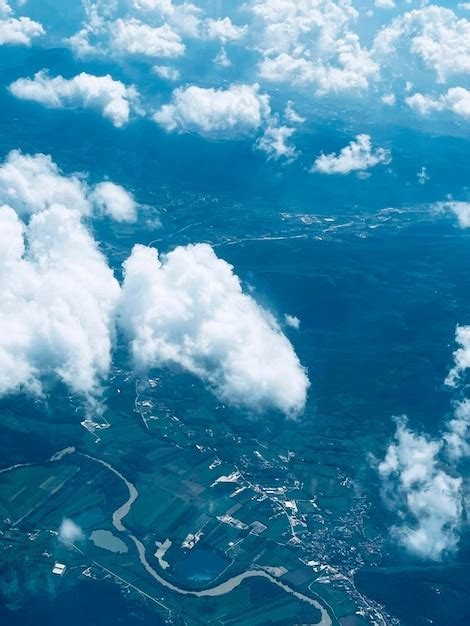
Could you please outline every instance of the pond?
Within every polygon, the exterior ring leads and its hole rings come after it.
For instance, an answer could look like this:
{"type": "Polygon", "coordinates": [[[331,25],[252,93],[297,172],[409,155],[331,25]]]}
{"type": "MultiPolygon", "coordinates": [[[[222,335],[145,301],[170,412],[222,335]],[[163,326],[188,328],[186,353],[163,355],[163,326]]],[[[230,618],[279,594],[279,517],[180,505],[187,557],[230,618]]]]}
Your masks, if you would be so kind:
{"type": "Polygon", "coordinates": [[[119,538],[115,536],[112,532],[107,530],[99,529],[92,532],[90,536],[91,541],[98,547],[116,553],[122,554],[128,552],[128,548],[126,544],[119,538]]]}

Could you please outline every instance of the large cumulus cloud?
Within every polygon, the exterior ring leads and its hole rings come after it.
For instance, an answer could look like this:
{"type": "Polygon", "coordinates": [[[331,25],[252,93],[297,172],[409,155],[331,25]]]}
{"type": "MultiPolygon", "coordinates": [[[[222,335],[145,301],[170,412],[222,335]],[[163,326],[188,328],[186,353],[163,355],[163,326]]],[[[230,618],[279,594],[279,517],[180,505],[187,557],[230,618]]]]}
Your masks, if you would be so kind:
{"type": "Polygon", "coordinates": [[[110,365],[115,309],[119,296],[119,286],[97,245],[81,222],[81,214],[58,204],[31,216],[28,226],[23,223],[11,207],[3,206],[0,210],[0,281],[2,297],[0,303],[0,394],[23,390],[41,394],[44,382],[51,378],[62,380],[72,391],[91,399],[99,393],[99,381],[108,371],[110,365]]]}
{"type": "Polygon", "coordinates": [[[452,9],[435,5],[431,5],[407,12],[395,18],[378,33],[374,42],[374,51],[378,57],[391,61],[403,58],[403,52],[407,52],[419,58],[425,66],[435,72],[438,82],[445,83],[450,77],[461,74],[468,74],[470,70],[470,21],[465,18],[459,18],[452,9]]]}
{"type": "Polygon", "coordinates": [[[290,83],[296,86],[314,86],[318,94],[348,91],[354,92],[367,89],[370,82],[378,77],[379,67],[372,58],[370,53],[361,43],[358,34],[352,30],[359,14],[350,1],[312,0],[308,2],[267,0],[255,0],[249,4],[254,20],[252,36],[256,47],[263,54],[259,66],[260,75],[265,80],[290,83]]]}
{"type": "Polygon", "coordinates": [[[49,155],[39,153],[32,155],[24,154],[17,150],[12,150],[0,166],[0,202],[7,204],[16,210],[18,214],[24,216],[42,211],[56,204],[75,210],[85,216],[91,216],[95,211],[120,222],[134,222],[137,216],[138,204],[130,193],[120,186],[110,181],[106,181],[93,186],[88,185],[86,174],[75,174],[65,175],[49,155]]]}
{"type": "Polygon", "coordinates": [[[41,395],[50,382],[60,380],[96,408],[103,381],[109,373],[118,314],[121,328],[129,339],[134,364],[137,370],[178,365],[199,377],[224,400],[256,410],[272,408],[294,415],[303,409],[309,384],[307,376],[291,345],[272,316],[243,291],[240,282],[229,264],[218,258],[210,246],[202,244],[178,248],[160,259],[154,249],[137,245],[124,265],[125,277],[122,290],[85,221],[101,213],[120,221],[135,221],[137,206],[132,194],[109,180],[90,187],[86,175],[65,175],[50,157],[42,154],[28,155],[13,150],[0,166],[0,241],[0,327],[0,395],[22,391],[41,395]]]}
{"type": "Polygon", "coordinates": [[[58,379],[93,405],[100,394],[101,383],[108,373],[115,330],[115,312],[121,288],[83,220],[100,212],[119,221],[134,221],[138,204],[125,189],[109,181],[93,186],[88,184],[86,175],[64,174],[50,156],[42,154],[29,155],[13,149],[0,165],[0,325],[0,395],[20,391],[41,394],[47,383],[58,379]]]}
{"type": "Polygon", "coordinates": [[[161,107],[154,115],[154,120],[168,131],[195,132],[205,135],[242,135],[255,132],[270,115],[269,97],[265,94],[259,94],[259,85],[240,85],[234,84],[225,89],[204,88],[193,85],[185,88],[177,88],[173,93],[171,102],[161,107]]]}
{"type": "Polygon", "coordinates": [[[155,249],[137,245],[124,265],[125,274],[120,312],[120,325],[128,338],[134,363],[139,369],[177,365],[201,378],[224,400],[255,410],[273,408],[288,414],[297,413],[303,409],[309,384],[307,376],[287,338],[283,334],[273,317],[243,292],[240,281],[229,264],[217,257],[209,245],[200,244],[177,248],[166,255],[159,256],[155,249]]]}
{"type": "Polygon", "coordinates": [[[109,74],[102,76],[96,76],[83,72],[69,79],[59,76],[51,77],[43,70],[36,73],[33,78],[19,78],[10,85],[10,91],[17,98],[36,102],[50,108],[58,109],[65,108],[82,108],[95,110],[100,112],[104,118],[108,119],[117,127],[121,127],[128,123],[132,110],[138,110],[137,102],[138,94],[134,87],[124,85],[121,81],[113,79],[109,74]]]}
{"type": "Polygon", "coordinates": [[[67,41],[76,55],[82,57],[93,55],[115,56],[121,58],[130,55],[138,55],[142,58],[149,57],[173,58],[181,56],[186,51],[182,36],[198,38],[202,36],[200,15],[202,11],[190,2],[174,4],[169,0],[123,0],[119,2],[103,0],[99,2],[88,1],[84,4],[86,19],[81,28],[67,41]]]}
{"type": "Polygon", "coordinates": [[[41,153],[33,155],[23,154],[18,150],[14,150],[9,153],[0,167],[0,199],[2,203],[6,203],[15,209],[20,215],[35,213],[46,209],[55,204],[60,204],[86,215],[92,211],[87,198],[87,188],[83,178],[76,175],[64,176],[50,156],[41,153]]]}

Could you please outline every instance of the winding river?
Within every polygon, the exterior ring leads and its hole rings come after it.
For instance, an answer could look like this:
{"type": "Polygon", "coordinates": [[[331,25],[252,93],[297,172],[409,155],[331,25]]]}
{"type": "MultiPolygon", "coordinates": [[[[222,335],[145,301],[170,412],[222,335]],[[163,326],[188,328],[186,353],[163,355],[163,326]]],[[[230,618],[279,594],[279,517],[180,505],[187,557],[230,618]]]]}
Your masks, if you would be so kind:
{"type": "Polygon", "coordinates": [[[330,615],[323,605],[313,598],[294,590],[289,586],[263,569],[250,569],[227,580],[213,587],[198,591],[181,588],[162,577],[151,565],[147,560],[145,548],[142,542],[129,531],[123,523],[123,519],[129,512],[132,505],[139,495],[136,487],[108,462],[84,453],[78,454],[104,466],[118,477],[127,487],[129,494],[128,499],[113,513],[112,522],[118,532],[125,532],[135,545],[142,565],[155,580],[165,588],[182,595],[202,597],[215,597],[229,593],[241,584],[244,580],[257,577],[264,578],[300,600],[309,604],[321,612],[321,619],[318,626],[332,626],[332,621],[330,615]]]}

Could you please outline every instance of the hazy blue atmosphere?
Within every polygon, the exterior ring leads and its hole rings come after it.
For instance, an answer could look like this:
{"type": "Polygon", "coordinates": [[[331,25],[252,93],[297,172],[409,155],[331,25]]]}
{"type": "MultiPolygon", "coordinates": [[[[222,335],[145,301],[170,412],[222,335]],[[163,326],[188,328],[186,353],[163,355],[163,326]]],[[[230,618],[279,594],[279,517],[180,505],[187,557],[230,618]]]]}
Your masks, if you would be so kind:
{"type": "Polygon", "coordinates": [[[0,509],[0,622],[8,626],[136,624],[212,625],[461,626],[469,625],[470,369],[470,3],[417,0],[196,0],[192,3],[167,0],[0,0],[0,509]]]}

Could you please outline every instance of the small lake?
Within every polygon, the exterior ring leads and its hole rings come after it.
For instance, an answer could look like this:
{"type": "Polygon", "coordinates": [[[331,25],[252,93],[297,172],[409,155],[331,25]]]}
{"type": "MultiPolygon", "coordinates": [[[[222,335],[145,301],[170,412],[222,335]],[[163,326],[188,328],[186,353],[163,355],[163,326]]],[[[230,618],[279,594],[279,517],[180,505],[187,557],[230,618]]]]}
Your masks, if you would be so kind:
{"type": "Polygon", "coordinates": [[[202,545],[198,545],[186,554],[188,555],[175,567],[175,573],[179,578],[198,583],[206,583],[212,580],[222,573],[225,568],[229,565],[231,561],[221,554],[209,548],[202,545]]]}
{"type": "Polygon", "coordinates": [[[128,548],[125,542],[124,542],[119,538],[115,536],[112,532],[107,530],[100,529],[92,532],[90,536],[91,541],[98,547],[115,553],[123,554],[128,552],[128,548]]]}

